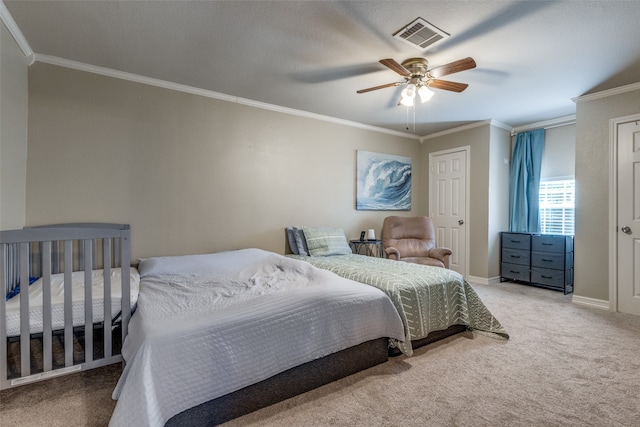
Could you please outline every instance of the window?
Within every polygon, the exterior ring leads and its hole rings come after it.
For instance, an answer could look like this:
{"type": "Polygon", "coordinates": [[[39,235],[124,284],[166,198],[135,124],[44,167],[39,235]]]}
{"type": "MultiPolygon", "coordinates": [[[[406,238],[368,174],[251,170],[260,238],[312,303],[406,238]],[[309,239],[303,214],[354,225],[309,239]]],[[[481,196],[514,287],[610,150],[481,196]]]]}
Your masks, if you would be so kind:
{"type": "Polygon", "coordinates": [[[561,180],[548,180],[540,182],[539,201],[541,232],[551,234],[558,234],[573,235],[575,231],[575,179],[563,179],[561,180]]]}

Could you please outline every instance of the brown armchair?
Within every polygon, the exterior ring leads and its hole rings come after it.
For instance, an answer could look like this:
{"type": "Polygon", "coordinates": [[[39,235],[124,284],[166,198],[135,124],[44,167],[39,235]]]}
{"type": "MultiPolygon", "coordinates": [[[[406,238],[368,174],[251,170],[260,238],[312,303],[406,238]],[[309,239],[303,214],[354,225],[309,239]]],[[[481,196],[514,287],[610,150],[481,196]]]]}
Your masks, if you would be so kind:
{"type": "Polygon", "coordinates": [[[437,248],[436,243],[434,227],[430,218],[422,216],[416,217],[409,217],[391,216],[384,219],[382,230],[382,239],[385,252],[390,259],[427,265],[449,268],[449,258],[452,252],[449,248],[437,248]]]}

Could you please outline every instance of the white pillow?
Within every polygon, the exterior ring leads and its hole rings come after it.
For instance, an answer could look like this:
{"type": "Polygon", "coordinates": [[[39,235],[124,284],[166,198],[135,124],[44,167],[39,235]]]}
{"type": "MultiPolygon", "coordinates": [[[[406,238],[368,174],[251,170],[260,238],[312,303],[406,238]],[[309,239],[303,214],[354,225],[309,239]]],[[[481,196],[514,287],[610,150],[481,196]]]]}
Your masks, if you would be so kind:
{"type": "Polygon", "coordinates": [[[156,257],[141,259],[138,268],[141,278],[150,275],[177,274],[209,274],[214,273],[227,274],[240,271],[245,268],[267,258],[272,257],[274,253],[254,248],[245,249],[207,254],[156,257]]]}

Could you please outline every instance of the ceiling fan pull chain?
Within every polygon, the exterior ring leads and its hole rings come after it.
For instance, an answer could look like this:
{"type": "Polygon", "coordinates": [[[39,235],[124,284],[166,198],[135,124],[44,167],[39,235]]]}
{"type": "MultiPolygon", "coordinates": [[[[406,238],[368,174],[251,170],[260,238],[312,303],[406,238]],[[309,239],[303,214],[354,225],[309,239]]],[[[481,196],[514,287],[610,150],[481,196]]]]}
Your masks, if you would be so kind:
{"type": "Polygon", "coordinates": [[[409,130],[409,106],[406,106],[406,130],[409,130]]]}
{"type": "Polygon", "coordinates": [[[414,103],[413,110],[413,131],[415,134],[416,130],[416,110],[415,105],[414,103]]]}

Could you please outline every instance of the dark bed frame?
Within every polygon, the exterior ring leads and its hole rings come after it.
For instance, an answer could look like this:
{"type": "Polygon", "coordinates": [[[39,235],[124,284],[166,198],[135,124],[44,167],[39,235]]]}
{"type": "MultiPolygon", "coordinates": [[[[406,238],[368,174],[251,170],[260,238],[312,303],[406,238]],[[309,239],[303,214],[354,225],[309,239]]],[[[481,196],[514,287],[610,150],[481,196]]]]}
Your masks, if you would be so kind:
{"type": "MultiPolygon", "coordinates": [[[[387,361],[390,355],[395,356],[402,354],[398,349],[388,349],[388,338],[378,338],[290,369],[260,382],[196,406],[173,416],[164,426],[171,427],[193,426],[194,427],[215,426],[314,389],[387,361]]],[[[468,330],[465,325],[454,325],[445,330],[431,332],[427,337],[412,342],[413,348],[417,348],[468,330]]]]}

